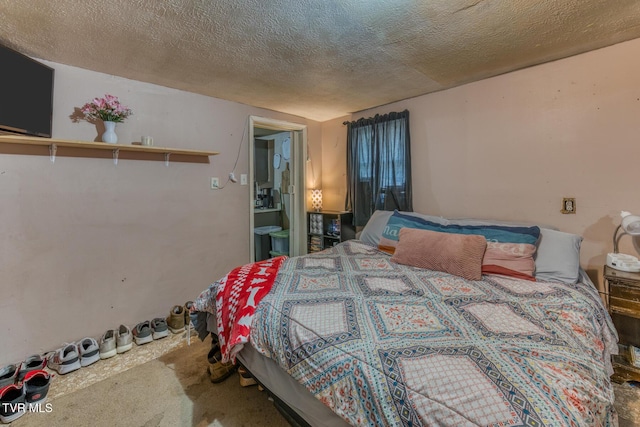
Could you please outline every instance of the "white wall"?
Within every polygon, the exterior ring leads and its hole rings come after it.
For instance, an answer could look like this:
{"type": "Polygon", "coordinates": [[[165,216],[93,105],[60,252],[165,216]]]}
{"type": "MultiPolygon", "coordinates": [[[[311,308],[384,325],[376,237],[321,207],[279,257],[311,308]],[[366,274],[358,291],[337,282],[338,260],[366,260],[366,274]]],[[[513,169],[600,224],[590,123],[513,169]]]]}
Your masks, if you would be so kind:
{"type": "Polygon", "coordinates": [[[341,211],[345,209],[345,205],[347,186],[346,169],[347,165],[346,158],[346,126],[342,123],[352,119],[348,116],[343,117],[328,121],[322,123],[322,165],[328,165],[321,170],[321,186],[323,190],[323,209],[341,211]]]}
{"type": "Polygon", "coordinates": [[[319,145],[321,128],[319,123],[288,115],[213,98],[47,62],[56,70],[54,101],[53,138],[94,141],[99,133],[95,126],[83,121],[74,124],[70,118],[76,108],[93,98],[108,93],[119,96],[122,103],[133,109],[134,115],[116,128],[120,144],[138,141],[141,135],[152,135],[156,146],[220,151],[208,164],[173,162],[166,168],[164,162],[123,160],[116,166],[108,159],[58,157],[54,165],[44,156],[0,154],[0,271],[2,295],[0,299],[0,364],[20,361],[30,354],[54,349],[66,342],[89,336],[99,337],[106,329],[167,315],[172,306],[196,298],[201,291],[232,268],[249,261],[249,187],[231,183],[222,190],[210,190],[209,178],[217,175],[224,183],[241,149],[236,176],[248,172],[248,142],[241,140],[250,114],[308,125],[309,136],[319,145]]]}
{"type": "MultiPolygon", "coordinates": [[[[612,251],[612,235],[620,220],[619,213],[622,209],[640,213],[640,191],[638,185],[638,161],[640,157],[640,38],[592,52],[518,71],[456,88],[402,101],[354,114],[352,119],[408,109],[410,114],[414,210],[449,217],[473,217],[531,221],[555,226],[562,230],[584,236],[580,263],[597,280],[608,251],[612,251]],[[562,197],[576,197],[577,207],[576,215],[560,214],[562,197]]],[[[341,158],[346,151],[346,130],[339,120],[323,124],[323,162],[342,165],[341,158]]],[[[334,170],[331,176],[323,173],[323,187],[339,187],[343,170],[334,170]]],[[[624,237],[621,248],[628,253],[636,253],[630,245],[631,239],[624,237]]],[[[332,208],[340,208],[340,200],[334,199],[332,208]]]]}

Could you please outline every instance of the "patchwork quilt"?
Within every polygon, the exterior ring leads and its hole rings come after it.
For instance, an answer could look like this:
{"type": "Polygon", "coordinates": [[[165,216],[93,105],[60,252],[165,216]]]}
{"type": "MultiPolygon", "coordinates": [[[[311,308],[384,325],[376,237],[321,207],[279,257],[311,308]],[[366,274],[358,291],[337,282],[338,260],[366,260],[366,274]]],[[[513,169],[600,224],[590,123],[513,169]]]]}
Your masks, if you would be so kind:
{"type": "Polygon", "coordinates": [[[614,396],[609,377],[611,372],[610,354],[616,351],[616,333],[595,289],[590,285],[537,282],[486,274],[481,281],[469,281],[449,274],[394,264],[388,255],[360,241],[348,241],[323,252],[285,260],[270,291],[257,306],[251,325],[250,342],[259,352],[273,359],[320,400],[349,423],[361,426],[520,426],[617,426],[617,417],[613,406],[614,396]]]}

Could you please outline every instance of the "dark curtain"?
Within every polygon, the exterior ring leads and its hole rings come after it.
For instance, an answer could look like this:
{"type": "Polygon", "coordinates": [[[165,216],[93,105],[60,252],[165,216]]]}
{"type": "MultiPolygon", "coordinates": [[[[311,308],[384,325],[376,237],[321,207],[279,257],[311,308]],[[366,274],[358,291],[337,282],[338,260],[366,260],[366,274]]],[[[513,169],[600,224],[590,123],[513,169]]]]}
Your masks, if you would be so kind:
{"type": "Polygon", "coordinates": [[[412,195],[410,153],[409,111],[395,112],[346,123],[347,127],[347,190],[346,209],[353,212],[354,226],[364,226],[375,210],[391,210],[412,211],[412,195]]]}

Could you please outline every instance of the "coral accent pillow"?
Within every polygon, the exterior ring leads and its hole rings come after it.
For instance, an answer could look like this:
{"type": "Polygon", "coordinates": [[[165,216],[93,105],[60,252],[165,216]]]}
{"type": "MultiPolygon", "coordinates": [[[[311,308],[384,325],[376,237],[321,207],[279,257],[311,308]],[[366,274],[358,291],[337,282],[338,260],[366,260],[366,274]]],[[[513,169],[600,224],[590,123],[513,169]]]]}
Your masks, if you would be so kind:
{"type": "Polygon", "coordinates": [[[534,257],[537,247],[531,244],[487,242],[487,247],[483,261],[483,273],[488,274],[497,274],[510,276],[528,280],[535,281],[534,276],[535,264],[534,257]]]}
{"type": "Polygon", "coordinates": [[[399,232],[399,239],[393,255],[390,260],[400,264],[440,271],[459,276],[469,280],[480,280],[482,276],[482,262],[487,243],[485,237],[480,235],[466,235],[408,228],[401,228],[399,232]]]}

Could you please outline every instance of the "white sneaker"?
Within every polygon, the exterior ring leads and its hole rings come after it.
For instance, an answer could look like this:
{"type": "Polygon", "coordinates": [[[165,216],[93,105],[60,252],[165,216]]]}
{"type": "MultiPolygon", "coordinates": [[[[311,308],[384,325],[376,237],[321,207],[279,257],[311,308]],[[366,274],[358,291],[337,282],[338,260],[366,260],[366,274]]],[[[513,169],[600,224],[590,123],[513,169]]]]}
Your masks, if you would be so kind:
{"type": "Polygon", "coordinates": [[[99,348],[97,341],[93,338],[87,337],[77,343],[77,346],[80,357],[80,362],[82,367],[88,366],[96,362],[100,359],[99,348]]]}
{"type": "Polygon", "coordinates": [[[76,370],[81,367],[80,359],[77,347],[75,344],[66,344],[65,346],[53,352],[48,354],[47,360],[47,364],[49,368],[54,370],[60,374],[63,375],[76,370]]]}
{"type": "Polygon", "coordinates": [[[117,354],[116,339],[116,331],[111,329],[105,332],[101,338],[99,348],[100,359],[107,359],[116,355],[117,354]]]}
{"type": "Polygon", "coordinates": [[[130,330],[127,326],[121,324],[117,331],[116,339],[116,343],[117,353],[120,354],[125,352],[131,350],[133,343],[133,338],[132,334],[130,330]]]}

